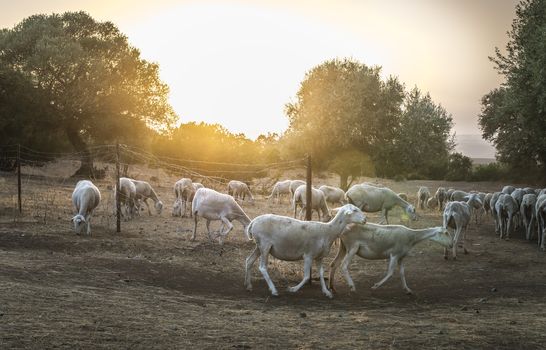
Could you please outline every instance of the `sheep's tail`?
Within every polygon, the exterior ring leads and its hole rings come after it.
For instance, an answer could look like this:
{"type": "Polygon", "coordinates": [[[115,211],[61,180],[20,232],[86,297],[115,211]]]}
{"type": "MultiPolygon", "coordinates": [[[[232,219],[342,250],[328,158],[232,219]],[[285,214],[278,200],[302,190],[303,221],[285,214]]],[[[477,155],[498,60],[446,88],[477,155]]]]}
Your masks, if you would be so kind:
{"type": "Polygon", "coordinates": [[[253,221],[251,221],[249,225],[246,227],[245,232],[246,235],[248,240],[251,241],[253,240],[253,238],[251,230],[253,223],[253,221]]]}

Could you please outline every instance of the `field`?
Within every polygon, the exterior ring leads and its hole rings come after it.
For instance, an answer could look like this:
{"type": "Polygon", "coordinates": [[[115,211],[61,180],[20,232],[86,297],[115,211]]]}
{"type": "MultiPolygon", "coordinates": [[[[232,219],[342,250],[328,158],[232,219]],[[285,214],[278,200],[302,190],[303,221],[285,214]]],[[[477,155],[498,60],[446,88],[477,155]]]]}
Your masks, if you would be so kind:
{"type": "MultiPolygon", "coordinates": [[[[253,273],[254,290],[248,293],[243,286],[244,260],[254,247],[244,236],[239,222],[221,247],[207,239],[203,219],[199,223],[196,242],[189,240],[194,223],[190,218],[171,218],[173,195],[171,185],[177,178],[157,170],[131,169],[132,176],[151,181],[167,207],[160,216],[144,214],[130,222],[122,222],[122,233],[116,234],[112,208],[111,179],[96,182],[103,194],[103,201],[93,221],[91,237],[74,235],[70,221],[73,211],[69,197],[76,180],[63,177],[44,177],[36,172],[24,176],[24,216],[16,215],[16,179],[11,175],[2,175],[0,182],[0,348],[94,348],[207,348],[220,349],[282,348],[313,349],[317,348],[462,349],[543,349],[546,329],[546,256],[517,232],[509,242],[495,237],[492,219],[486,217],[482,225],[471,225],[468,234],[470,254],[460,254],[457,261],[443,259],[443,249],[429,242],[418,245],[406,260],[406,277],[415,295],[404,295],[398,274],[376,291],[369,288],[385,274],[386,262],[354,259],[350,269],[358,291],[352,295],[338,273],[337,293],[332,301],[323,296],[317,279],[296,294],[287,293],[286,287],[298,283],[302,277],[302,262],[283,262],[271,259],[269,270],[281,296],[272,298],[256,266],[253,273]]],[[[498,190],[503,185],[496,183],[451,183],[427,181],[391,182],[380,180],[395,191],[408,193],[412,202],[419,185],[425,185],[434,190],[440,185],[466,190],[477,189],[484,191],[498,190]]],[[[264,213],[290,214],[289,203],[268,203],[262,194],[258,194],[255,206],[244,202],[243,207],[251,218],[264,213]]],[[[419,211],[421,218],[409,226],[416,228],[440,225],[441,219],[438,211],[419,211]]],[[[314,179],[315,184],[335,184],[335,177],[323,175],[314,179]]],[[[391,214],[391,223],[400,223],[401,211],[396,208],[391,214]]],[[[303,176],[302,170],[285,175],[289,177],[303,176]]],[[[378,216],[370,213],[368,221],[377,222],[378,216]]],[[[328,264],[338,248],[333,247],[328,264]]]]}

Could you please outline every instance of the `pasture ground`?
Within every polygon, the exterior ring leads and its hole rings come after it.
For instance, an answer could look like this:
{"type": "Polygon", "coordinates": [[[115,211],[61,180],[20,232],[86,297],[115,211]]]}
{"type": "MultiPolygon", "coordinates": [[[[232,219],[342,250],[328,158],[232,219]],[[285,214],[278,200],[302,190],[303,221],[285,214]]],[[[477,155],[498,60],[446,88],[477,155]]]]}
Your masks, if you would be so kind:
{"type": "MultiPolygon", "coordinates": [[[[15,179],[5,175],[0,183],[0,348],[70,348],[140,348],[144,349],[169,348],[253,349],[274,348],[306,349],[329,348],[417,349],[422,348],[453,349],[543,349],[546,339],[546,256],[517,232],[509,242],[495,237],[492,219],[486,218],[480,226],[472,225],[467,235],[470,255],[459,253],[458,260],[444,260],[442,248],[429,242],[418,245],[406,260],[406,276],[415,296],[404,295],[398,274],[376,291],[369,288],[386,273],[386,262],[354,258],[350,269],[358,291],[351,295],[344,280],[337,274],[337,293],[332,301],[321,294],[318,279],[294,295],[286,291],[286,287],[298,283],[302,277],[302,262],[282,262],[270,259],[269,272],[281,295],[272,298],[255,264],[253,276],[254,291],[248,293],[243,285],[245,259],[255,245],[246,239],[238,222],[222,247],[206,238],[204,220],[199,221],[197,241],[189,241],[193,222],[190,218],[171,218],[173,177],[166,177],[154,186],[167,207],[161,216],[144,214],[130,222],[122,222],[122,234],[116,235],[108,180],[97,183],[103,194],[103,201],[92,223],[92,237],[74,235],[69,220],[73,214],[70,197],[75,180],[67,179],[57,183],[30,176],[25,178],[25,216],[19,217],[14,213],[15,179]]],[[[502,184],[486,183],[452,183],[427,181],[385,182],[397,192],[407,192],[413,202],[419,185],[427,185],[433,192],[440,185],[466,190],[498,191],[502,184]]],[[[289,215],[290,211],[286,198],[282,204],[268,203],[262,195],[257,195],[256,205],[242,204],[251,218],[267,212],[289,215]]],[[[442,219],[437,211],[426,210],[411,227],[417,228],[440,225],[442,219]]],[[[391,223],[400,223],[401,211],[397,209],[391,212],[391,223]]],[[[335,184],[334,178],[316,178],[314,184],[335,184]]],[[[377,223],[378,215],[370,214],[369,221],[377,223]]],[[[331,261],[337,249],[334,245],[327,263],[331,261]]]]}

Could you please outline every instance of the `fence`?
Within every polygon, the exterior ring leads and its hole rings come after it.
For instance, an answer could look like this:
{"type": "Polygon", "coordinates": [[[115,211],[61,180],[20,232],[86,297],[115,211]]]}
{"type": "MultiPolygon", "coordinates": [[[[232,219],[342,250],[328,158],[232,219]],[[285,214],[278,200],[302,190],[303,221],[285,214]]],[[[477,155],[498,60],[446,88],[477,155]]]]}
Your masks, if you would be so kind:
{"type": "Polygon", "coordinates": [[[58,196],[66,197],[67,193],[73,190],[74,180],[73,175],[84,160],[92,159],[95,169],[92,180],[105,180],[109,183],[106,204],[99,216],[106,226],[110,226],[115,219],[117,232],[121,231],[120,200],[114,200],[113,185],[119,182],[119,177],[128,175],[130,168],[132,177],[138,179],[145,175],[158,184],[173,186],[172,178],[188,177],[201,182],[207,187],[223,191],[230,179],[257,179],[270,178],[269,182],[258,183],[254,188],[261,186],[262,193],[275,182],[283,171],[307,167],[307,205],[306,219],[311,220],[311,181],[312,173],[310,157],[282,162],[257,164],[247,164],[184,159],[158,156],[144,150],[130,146],[129,145],[101,145],[90,147],[88,152],[43,152],[20,145],[11,145],[0,147],[0,194],[3,198],[0,203],[5,209],[0,208],[0,214],[11,214],[14,221],[26,216],[36,218],[46,223],[51,216],[56,214],[64,217],[72,212],[71,204],[58,204],[58,196]],[[114,202],[119,204],[114,208],[114,202]]]}

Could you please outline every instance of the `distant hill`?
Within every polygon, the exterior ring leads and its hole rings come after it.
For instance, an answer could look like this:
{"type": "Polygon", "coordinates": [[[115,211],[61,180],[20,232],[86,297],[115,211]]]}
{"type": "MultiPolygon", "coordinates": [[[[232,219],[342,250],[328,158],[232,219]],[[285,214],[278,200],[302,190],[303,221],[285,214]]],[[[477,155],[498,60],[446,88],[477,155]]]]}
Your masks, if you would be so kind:
{"type": "Polygon", "coordinates": [[[482,139],[481,135],[477,134],[464,134],[458,135],[457,133],[456,138],[456,144],[455,150],[473,159],[475,164],[480,164],[489,163],[495,160],[495,148],[488,142],[482,139]]]}

